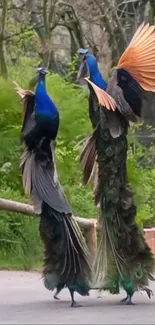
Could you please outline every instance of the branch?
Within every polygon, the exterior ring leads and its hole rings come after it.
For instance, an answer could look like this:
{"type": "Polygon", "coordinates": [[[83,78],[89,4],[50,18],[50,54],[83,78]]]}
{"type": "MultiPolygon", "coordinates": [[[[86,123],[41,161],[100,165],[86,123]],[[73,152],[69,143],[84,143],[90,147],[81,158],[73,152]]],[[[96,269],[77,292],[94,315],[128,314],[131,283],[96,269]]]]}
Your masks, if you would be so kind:
{"type": "Polygon", "coordinates": [[[22,31],[15,33],[12,34],[7,36],[3,36],[3,38],[1,38],[5,41],[6,41],[16,36],[23,35],[25,32],[30,31],[34,29],[33,27],[29,27],[31,28],[27,28],[23,31],[22,31]]]}
{"type": "Polygon", "coordinates": [[[115,36],[112,25],[111,24],[108,18],[105,13],[105,9],[100,2],[100,0],[93,0],[96,5],[99,9],[103,17],[102,20],[104,24],[105,22],[106,28],[106,29],[110,37],[112,37],[115,47],[117,51],[118,56],[119,58],[119,51],[117,42],[115,36]]]}
{"type": "MultiPolygon", "coordinates": [[[[120,32],[122,36],[122,38],[125,44],[127,44],[127,39],[126,34],[122,26],[121,21],[119,18],[117,14],[117,11],[115,7],[114,9],[116,10],[113,10],[113,14],[115,21],[116,21],[119,28],[120,32]]],[[[108,6],[109,4],[108,0],[104,0],[106,5],[108,6]]]]}
{"type": "Polygon", "coordinates": [[[78,20],[75,9],[74,8],[72,5],[67,3],[63,1],[61,1],[60,3],[59,1],[59,6],[64,6],[70,8],[73,13],[73,14],[77,20],[78,20]]]}
{"type": "Polygon", "coordinates": [[[47,34],[48,34],[48,26],[47,11],[47,6],[48,0],[44,0],[43,3],[43,13],[44,27],[47,34]]]}
{"type": "MultiPolygon", "coordinates": [[[[39,216],[34,213],[34,211],[33,206],[28,204],[21,203],[16,201],[9,200],[0,198],[0,210],[8,211],[16,213],[19,213],[32,216],[37,216],[35,217],[39,216]]],[[[95,219],[87,219],[79,217],[74,217],[78,223],[80,227],[84,228],[95,227],[97,226],[97,220],[95,219]]]]}
{"type": "Polygon", "coordinates": [[[49,11],[48,19],[49,29],[51,25],[51,22],[53,27],[55,25],[55,22],[52,20],[54,20],[55,8],[55,7],[57,0],[51,0],[51,3],[49,11]]]}

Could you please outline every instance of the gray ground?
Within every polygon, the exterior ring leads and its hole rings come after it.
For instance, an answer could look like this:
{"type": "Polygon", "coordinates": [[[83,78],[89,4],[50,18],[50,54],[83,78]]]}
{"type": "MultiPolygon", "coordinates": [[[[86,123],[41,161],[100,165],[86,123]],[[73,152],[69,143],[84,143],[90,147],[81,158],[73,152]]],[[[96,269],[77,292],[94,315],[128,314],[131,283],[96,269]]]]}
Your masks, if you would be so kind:
{"type": "MultiPolygon", "coordinates": [[[[102,299],[97,299],[97,291],[92,291],[90,297],[83,298],[77,294],[76,299],[83,304],[83,307],[75,309],[69,307],[70,305],[70,297],[68,292],[65,288],[60,294],[61,301],[55,301],[53,298],[53,294],[44,288],[40,274],[36,273],[4,271],[0,271],[0,324],[155,324],[155,296],[150,301],[145,294],[135,294],[134,301],[137,305],[133,306],[120,306],[119,302],[122,297],[124,297],[124,293],[118,296],[113,296],[104,293],[102,299]]],[[[151,282],[151,287],[155,292],[155,284],[151,282]]]]}

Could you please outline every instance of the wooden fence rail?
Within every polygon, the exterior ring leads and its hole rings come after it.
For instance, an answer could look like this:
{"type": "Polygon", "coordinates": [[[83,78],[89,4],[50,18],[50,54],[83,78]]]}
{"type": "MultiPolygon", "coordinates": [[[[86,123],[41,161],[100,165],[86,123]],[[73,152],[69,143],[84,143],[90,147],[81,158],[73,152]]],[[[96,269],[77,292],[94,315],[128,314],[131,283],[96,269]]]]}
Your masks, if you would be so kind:
{"type": "MultiPolygon", "coordinates": [[[[85,229],[87,241],[90,252],[94,255],[96,254],[97,244],[97,230],[99,230],[99,226],[96,219],[89,219],[83,218],[76,216],[77,217],[74,216],[78,223],[81,228],[85,229]]],[[[33,206],[31,205],[15,201],[0,198],[0,210],[13,212],[31,216],[37,216],[34,212],[33,206]]],[[[155,228],[150,228],[148,229],[144,229],[144,232],[145,238],[148,244],[152,250],[155,255],[155,228]]]]}
{"type": "MultiPolygon", "coordinates": [[[[97,220],[95,219],[90,219],[82,218],[77,216],[75,217],[74,215],[74,217],[78,223],[81,228],[85,229],[86,233],[87,241],[90,252],[94,255],[95,255],[97,246],[97,220]]],[[[29,215],[39,217],[34,212],[33,206],[31,205],[15,201],[0,198],[0,210],[23,214],[28,216],[29,215]]]]}

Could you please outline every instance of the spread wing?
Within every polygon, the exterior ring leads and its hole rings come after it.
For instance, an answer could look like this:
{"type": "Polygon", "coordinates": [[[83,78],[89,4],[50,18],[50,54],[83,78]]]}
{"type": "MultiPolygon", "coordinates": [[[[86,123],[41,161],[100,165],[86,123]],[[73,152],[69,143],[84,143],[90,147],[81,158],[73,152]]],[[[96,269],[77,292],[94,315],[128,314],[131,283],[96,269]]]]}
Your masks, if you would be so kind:
{"type": "MultiPolygon", "coordinates": [[[[122,89],[118,84],[118,75],[117,71],[118,70],[114,71],[112,77],[109,82],[106,90],[108,94],[110,94],[111,97],[115,99],[115,101],[117,104],[117,108],[120,113],[129,121],[135,122],[138,120],[138,116],[137,116],[132,108],[133,107],[129,105],[128,99],[127,101],[125,97],[122,89]]],[[[125,86],[127,87],[126,91],[128,91],[132,92],[129,90],[130,86],[128,82],[126,82],[125,86]]],[[[130,95],[133,96],[133,102],[135,99],[134,93],[130,95]]],[[[125,78],[126,77],[122,76],[123,77],[125,78]]],[[[133,92],[135,91],[134,89],[133,92]]],[[[132,105],[132,103],[130,104],[132,105]]]]}
{"type": "MultiPolygon", "coordinates": [[[[100,105],[107,110],[111,110],[115,111],[116,109],[128,120],[137,121],[141,114],[142,102],[144,94],[143,90],[144,91],[148,91],[155,92],[155,26],[143,23],[138,29],[132,39],[127,48],[122,55],[118,63],[116,71],[114,71],[112,77],[109,82],[107,87],[106,92],[101,89],[95,85],[91,81],[91,85],[95,92],[98,99],[100,105]]],[[[90,83],[90,81],[86,80],[90,83]]]]}

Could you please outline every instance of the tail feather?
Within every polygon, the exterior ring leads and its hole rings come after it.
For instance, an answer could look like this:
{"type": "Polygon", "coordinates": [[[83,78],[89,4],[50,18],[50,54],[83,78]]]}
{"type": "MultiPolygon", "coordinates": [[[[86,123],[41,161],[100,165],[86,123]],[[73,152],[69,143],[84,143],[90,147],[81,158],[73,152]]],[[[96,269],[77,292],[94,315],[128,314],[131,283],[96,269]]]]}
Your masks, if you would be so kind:
{"type": "Polygon", "coordinates": [[[33,195],[37,202],[37,206],[39,201],[45,202],[56,211],[68,214],[72,213],[71,209],[66,197],[60,184],[55,166],[54,150],[54,146],[49,144],[49,148],[47,148],[47,152],[41,151],[44,146],[44,142],[42,142],[41,146],[36,152],[32,150],[31,158],[29,158],[30,164],[26,161],[24,169],[23,179],[27,169],[29,174],[30,174],[29,178],[31,178],[31,184],[32,182],[31,188],[33,188],[33,195]],[[28,163],[28,168],[26,169],[27,165],[28,163]]]}
{"type": "Polygon", "coordinates": [[[59,181],[55,162],[54,143],[51,144],[51,148],[46,142],[46,139],[43,140],[38,148],[29,152],[26,147],[21,158],[21,164],[23,175],[23,184],[26,193],[32,194],[35,212],[40,214],[40,234],[45,247],[43,276],[45,287],[50,290],[52,290],[58,286],[62,287],[67,286],[83,295],[89,295],[89,281],[91,281],[91,261],[85,241],[80,229],[76,221],[72,216],[72,212],[59,181]]]}
{"type": "Polygon", "coordinates": [[[89,183],[93,172],[94,172],[95,164],[97,156],[96,151],[96,145],[95,141],[94,132],[92,135],[87,138],[86,139],[83,149],[81,153],[80,160],[83,167],[83,181],[85,185],[89,183]]]}
{"type": "Polygon", "coordinates": [[[45,286],[50,290],[54,290],[53,289],[60,284],[66,285],[67,287],[75,286],[77,292],[81,286],[88,287],[87,294],[89,290],[90,268],[90,260],[86,245],[83,237],[80,230],[71,215],[61,214],[57,212],[50,208],[50,216],[47,212],[47,205],[43,203],[41,220],[40,225],[40,233],[44,244],[45,250],[44,269],[43,274],[45,286]],[[58,215],[55,217],[56,213],[58,215]]]}
{"type": "Polygon", "coordinates": [[[23,174],[22,178],[24,190],[26,195],[30,196],[32,189],[31,178],[32,167],[31,169],[32,162],[32,158],[33,158],[29,151],[28,151],[26,147],[25,147],[22,155],[20,161],[20,167],[22,168],[23,174]]]}
{"type": "MultiPolygon", "coordinates": [[[[38,214],[38,206],[44,201],[50,206],[52,206],[56,211],[68,213],[72,213],[69,205],[63,191],[58,178],[55,161],[54,148],[53,144],[49,147],[49,151],[52,156],[52,160],[49,159],[48,150],[46,154],[46,152],[42,152],[42,147],[44,144],[42,141],[42,145],[36,152],[34,151],[30,152],[25,145],[23,153],[21,157],[20,167],[22,168],[22,177],[24,190],[26,195],[30,196],[32,192],[34,207],[34,211],[38,214]]],[[[39,213],[40,215],[40,208],[39,213]]]]}
{"type": "Polygon", "coordinates": [[[99,216],[100,228],[100,239],[94,265],[94,282],[97,287],[105,290],[109,290],[112,294],[118,294],[121,287],[131,296],[137,290],[145,290],[148,285],[148,281],[153,275],[155,268],[155,263],[153,255],[150,249],[147,245],[143,237],[143,233],[139,230],[135,221],[136,209],[133,192],[128,183],[126,164],[127,154],[127,140],[126,133],[122,134],[121,138],[115,139],[107,135],[107,131],[104,112],[102,109],[101,114],[101,120],[99,126],[99,130],[96,141],[98,158],[99,170],[98,188],[96,200],[100,200],[100,212],[99,216]]]}

